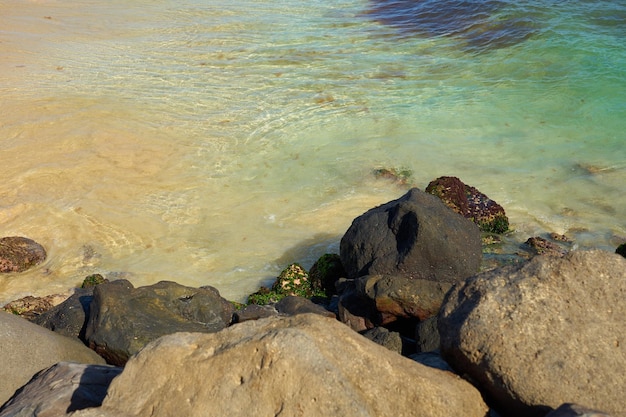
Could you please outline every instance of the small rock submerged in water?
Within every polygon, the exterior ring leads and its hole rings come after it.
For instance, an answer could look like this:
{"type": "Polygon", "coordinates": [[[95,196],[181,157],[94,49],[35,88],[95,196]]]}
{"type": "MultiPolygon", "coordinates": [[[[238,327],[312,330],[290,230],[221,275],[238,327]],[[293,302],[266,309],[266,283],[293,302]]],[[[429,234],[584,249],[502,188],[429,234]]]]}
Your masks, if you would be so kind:
{"type": "Polygon", "coordinates": [[[31,239],[24,237],[15,236],[0,238],[0,273],[17,272],[22,272],[45,261],[47,255],[43,246],[31,239]]]}

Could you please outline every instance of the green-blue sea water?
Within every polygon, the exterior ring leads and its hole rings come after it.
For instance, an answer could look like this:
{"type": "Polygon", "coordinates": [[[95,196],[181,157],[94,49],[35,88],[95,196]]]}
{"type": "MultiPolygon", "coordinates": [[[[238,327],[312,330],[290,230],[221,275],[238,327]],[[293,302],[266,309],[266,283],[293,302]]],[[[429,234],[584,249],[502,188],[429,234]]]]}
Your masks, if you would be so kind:
{"type": "Polygon", "coordinates": [[[626,239],[626,1],[465,1],[319,0],[314,2],[251,0],[235,2],[196,0],[117,1],[5,0],[0,3],[0,143],[3,179],[0,185],[0,231],[3,236],[24,235],[41,242],[49,252],[48,261],[31,272],[1,276],[0,300],[63,291],[93,272],[143,285],[166,279],[193,286],[213,285],[231,299],[240,300],[277,275],[288,263],[299,262],[308,267],[324,252],[337,252],[339,240],[354,218],[372,207],[401,196],[411,184],[422,189],[439,175],[457,176],[504,206],[517,240],[552,232],[568,235],[578,247],[612,250],[626,239]],[[413,173],[407,186],[372,175],[376,168],[407,169],[413,173]]]}

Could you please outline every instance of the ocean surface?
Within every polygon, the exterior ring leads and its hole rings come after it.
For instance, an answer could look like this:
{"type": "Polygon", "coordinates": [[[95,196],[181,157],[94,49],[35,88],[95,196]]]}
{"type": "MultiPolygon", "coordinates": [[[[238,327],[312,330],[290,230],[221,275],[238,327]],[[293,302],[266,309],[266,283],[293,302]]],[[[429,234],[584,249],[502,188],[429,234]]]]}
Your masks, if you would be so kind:
{"type": "Polygon", "coordinates": [[[63,292],[93,273],[130,280],[136,287],[168,279],[192,286],[213,285],[227,298],[238,301],[272,279],[291,261],[308,267],[324,252],[338,252],[338,242],[353,220],[368,209],[401,196],[411,184],[423,189],[437,176],[457,176],[503,205],[510,219],[514,240],[554,232],[568,235],[578,247],[614,250],[626,237],[626,1],[573,1],[241,0],[236,2],[220,0],[0,0],[0,236],[28,236],[47,247],[48,261],[26,273],[0,275],[0,303],[24,296],[63,292]],[[408,186],[372,174],[378,168],[411,170],[408,186]]]}

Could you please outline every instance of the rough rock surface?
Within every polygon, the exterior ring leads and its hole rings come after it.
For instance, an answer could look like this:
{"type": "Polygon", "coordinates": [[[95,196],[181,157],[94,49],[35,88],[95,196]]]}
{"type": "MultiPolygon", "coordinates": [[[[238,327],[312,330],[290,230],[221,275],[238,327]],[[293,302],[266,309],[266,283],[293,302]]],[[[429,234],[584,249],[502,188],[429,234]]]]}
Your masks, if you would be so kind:
{"type": "Polygon", "coordinates": [[[626,260],[618,255],[602,251],[573,251],[563,257],[537,256],[521,266],[507,267],[482,273],[454,286],[447,295],[438,318],[442,355],[457,371],[472,378],[507,416],[540,416],[564,403],[575,402],[606,411],[617,416],[626,416],[626,379],[623,374],[626,367],[626,302],[626,260]]]}
{"type": "Polygon", "coordinates": [[[357,293],[371,301],[379,315],[380,324],[385,325],[402,318],[411,318],[424,320],[437,314],[445,295],[452,285],[448,282],[439,282],[422,279],[412,279],[405,276],[379,275],[367,275],[356,280],[357,293]]]}
{"type": "Polygon", "coordinates": [[[35,318],[33,322],[65,336],[79,338],[86,343],[85,334],[85,330],[90,309],[90,304],[93,298],[93,287],[88,288],[80,288],[76,289],[75,293],[62,303],[52,308],[35,318]]]}
{"type": "Polygon", "coordinates": [[[46,259],[46,251],[40,244],[28,238],[14,236],[0,238],[0,273],[13,272],[21,272],[41,263],[46,259]]]}
{"type": "Polygon", "coordinates": [[[340,257],[349,279],[371,274],[400,275],[415,279],[423,279],[444,282],[455,282],[476,273],[480,266],[482,257],[480,231],[476,225],[445,206],[439,198],[414,188],[400,198],[370,210],[355,219],[341,240],[340,247],[340,257]]]}
{"type": "Polygon", "coordinates": [[[126,362],[131,355],[136,353],[149,342],[161,336],[181,331],[204,332],[216,332],[228,326],[233,318],[234,306],[230,302],[221,297],[216,289],[209,287],[196,288],[183,286],[174,282],[162,281],[153,285],[135,288],[127,280],[118,280],[96,286],[90,308],[90,315],[85,334],[90,346],[111,364],[121,366],[126,362]]]}
{"type": "Polygon", "coordinates": [[[400,333],[390,331],[383,327],[376,327],[367,330],[361,334],[368,339],[390,350],[400,354],[402,353],[403,345],[400,333]]]}
{"type": "Polygon", "coordinates": [[[34,374],[60,361],[74,361],[83,363],[102,364],[104,360],[77,340],[71,339],[52,332],[44,328],[31,323],[23,318],[4,312],[0,312],[0,405],[8,400],[16,390],[28,382],[34,374]]]}
{"type": "Polygon", "coordinates": [[[335,319],[335,315],[333,312],[329,311],[322,306],[314,303],[307,298],[295,296],[287,296],[274,305],[276,309],[280,314],[291,315],[310,313],[318,314],[335,319]]]}
{"type": "Polygon", "coordinates": [[[288,317],[276,317],[242,323],[213,334],[183,333],[162,337],[149,345],[129,361],[121,375],[113,381],[101,408],[78,411],[74,417],[132,415],[136,417],[151,416],[270,416],[278,415],[315,417],[340,416],[446,416],[484,417],[488,410],[478,391],[464,380],[450,373],[423,366],[373,343],[335,320],[311,313],[288,317]]]}
{"type": "Polygon", "coordinates": [[[427,352],[439,350],[440,346],[440,339],[437,326],[437,317],[435,316],[418,323],[416,327],[415,337],[416,345],[416,352],[427,352]]]}
{"type": "Polygon", "coordinates": [[[122,368],[105,365],[90,365],[67,362],[60,362],[36,374],[14,397],[0,409],[0,417],[57,417],[65,415],[66,413],[91,407],[99,407],[102,403],[112,379],[121,373],[122,368]]]}
{"type": "Polygon", "coordinates": [[[556,243],[550,240],[538,236],[529,238],[525,243],[526,247],[528,247],[533,254],[538,255],[544,255],[562,256],[566,254],[567,250],[563,248],[556,243]]]}
{"type": "Polygon", "coordinates": [[[425,191],[438,197],[449,207],[466,218],[470,219],[479,226],[482,231],[494,233],[503,233],[507,231],[509,226],[508,218],[503,207],[473,187],[466,185],[458,177],[441,177],[429,183],[425,191]]]}

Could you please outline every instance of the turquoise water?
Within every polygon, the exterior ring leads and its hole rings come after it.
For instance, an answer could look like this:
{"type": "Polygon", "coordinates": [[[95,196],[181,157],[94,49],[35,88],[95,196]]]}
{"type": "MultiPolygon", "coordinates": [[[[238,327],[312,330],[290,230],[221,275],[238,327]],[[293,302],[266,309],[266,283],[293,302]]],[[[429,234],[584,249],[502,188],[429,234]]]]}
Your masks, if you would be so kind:
{"type": "Polygon", "coordinates": [[[41,242],[49,250],[49,261],[30,273],[2,277],[0,300],[9,300],[28,293],[43,294],[67,289],[92,273],[128,278],[138,286],[168,278],[189,285],[213,285],[230,298],[240,300],[293,261],[308,266],[323,252],[338,250],[338,241],[356,215],[405,193],[406,187],[373,177],[372,171],[380,166],[412,169],[412,184],[422,188],[439,175],[455,175],[504,205],[518,240],[546,232],[566,233],[581,247],[613,248],[626,239],[626,46],[626,2],[590,1],[468,2],[332,0],[313,2],[246,0],[234,3],[219,1],[23,1],[9,0],[0,3],[0,149],[4,173],[0,191],[0,229],[3,235],[23,234],[41,242]]]}

